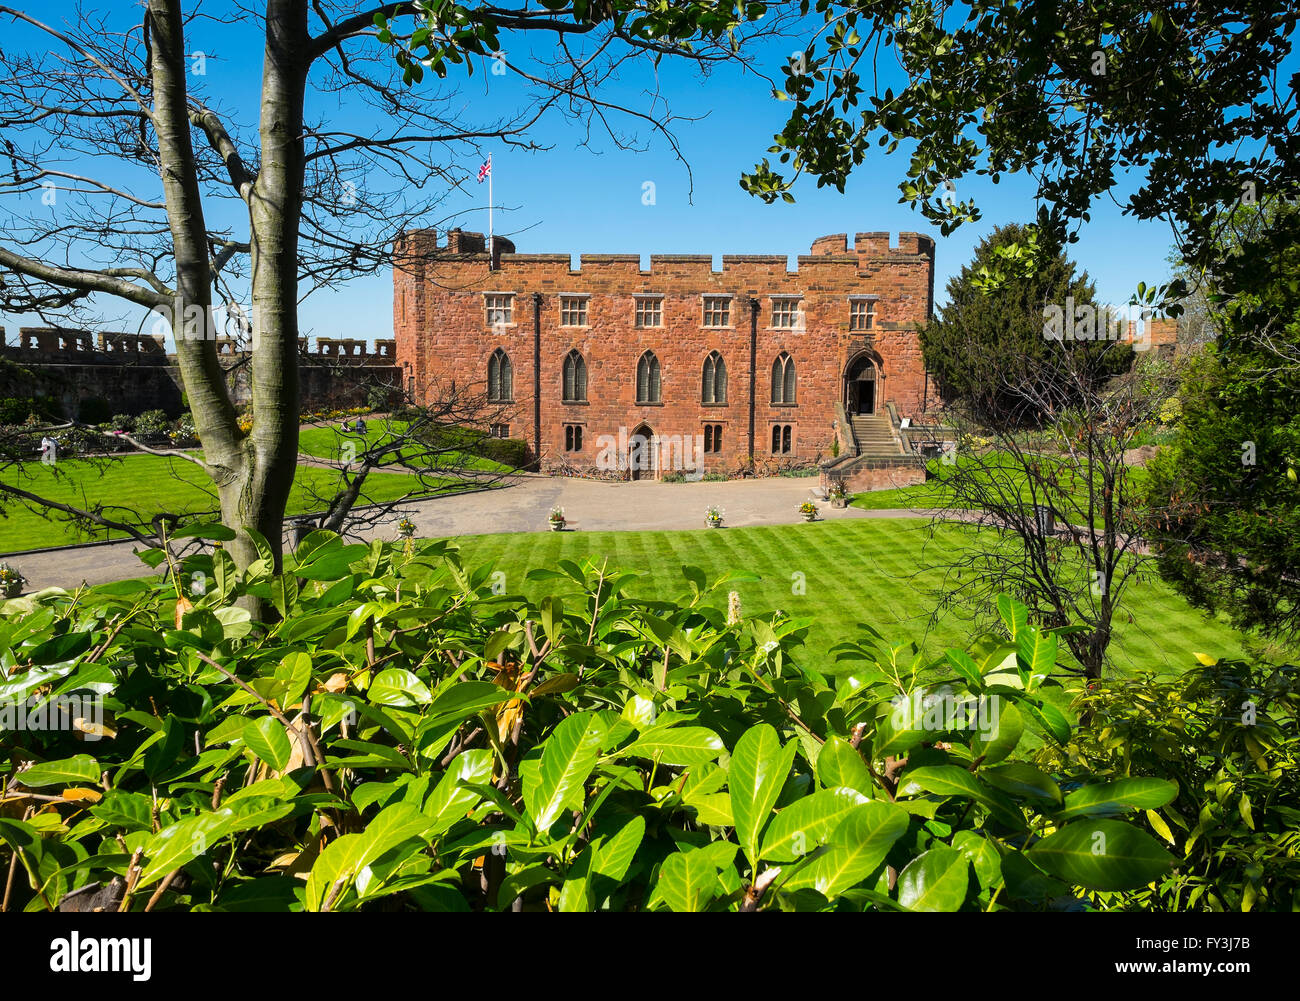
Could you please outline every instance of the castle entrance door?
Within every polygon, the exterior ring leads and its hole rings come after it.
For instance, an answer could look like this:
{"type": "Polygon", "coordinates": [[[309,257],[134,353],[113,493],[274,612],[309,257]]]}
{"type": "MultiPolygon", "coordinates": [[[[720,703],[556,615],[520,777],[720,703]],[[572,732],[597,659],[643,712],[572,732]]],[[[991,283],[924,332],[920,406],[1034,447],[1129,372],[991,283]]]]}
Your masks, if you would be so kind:
{"type": "Polygon", "coordinates": [[[654,444],[655,436],[650,426],[642,422],[634,431],[629,441],[628,467],[631,480],[650,479],[655,478],[656,465],[654,444]]]}
{"type": "Polygon", "coordinates": [[[877,405],[876,392],[877,369],[871,357],[863,355],[850,364],[845,376],[845,406],[849,417],[875,414],[877,405]]]}

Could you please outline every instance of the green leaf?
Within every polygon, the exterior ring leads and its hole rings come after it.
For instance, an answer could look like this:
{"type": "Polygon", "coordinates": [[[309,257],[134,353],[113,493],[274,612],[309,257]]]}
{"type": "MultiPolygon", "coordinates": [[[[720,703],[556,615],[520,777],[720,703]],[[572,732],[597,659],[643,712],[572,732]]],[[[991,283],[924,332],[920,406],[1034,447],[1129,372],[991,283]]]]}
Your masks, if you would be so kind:
{"type": "Polygon", "coordinates": [[[1032,627],[1024,626],[1016,637],[1018,660],[1029,676],[1026,680],[1027,687],[1035,687],[1030,683],[1030,679],[1035,679],[1040,683],[1051,675],[1056,666],[1058,643],[1056,633],[1044,632],[1032,627]]]}
{"type": "Polygon", "coordinates": [[[1114,891],[1138,888],[1151,882],[1171,869],[1174,859],[1157,841],[1144,831],[1120,821],[1101,819],[1084,819],[1068,825],[1032,846],[1026,854],[1028,858],[1049,873],[1074,885],[1100,891],[1114,891]]]}
{"type": "Polygon", "coordinates": [[[240,812],[229,806],[216,811],[208,812],[189,817],[164,829],[145,842],[144,853],[147,863],[136,886],[141,888],[202,855],[222,839],[245,830],[261,827],[279,820],[294,810],[294,803],[286,802],[260,808],[250,805],[240,812]]]}
{"type": "Polygon", "coordinates": [[[901,807],[885,801],[871,801],[853,807],[829,837],[827,850],[798,871],[783,886],[783,890],[791,891],[806,887],[814,889],[829,899],[867,878],[880,867],[892,846],[908,830],[910,815],[901,807]]]}
{"type": "Polygon", "coordinates": [[[980,778],[988,784],[1009,794],[1022,798],[1032,797],[1049,801],[1055,804],[1060,804],[1062,800],[1062,793],[1056,782],[1049,776],[1034,766],[1021,762],[1012,762],[1001,766],[982,768],[979,773],[980,778]]]}
{"type": "Polygon", "coordinates": [[[672,911],[679,912],[701,912],[716,898],[721,887],[718,878],[719,868],[704,850],[693,850],[674,853],[665,858],[660,868],[656,891],[672,911]]]}
{"type": "Polygon", "coordinates": [[[36,764],[17,774],[18,782],[30,788],[62,784],[99,783],[102,769],[98,761],[88,755],[78,755],[73,757],[56,761],[36,764]]]}
{"type": "Polygon", "coordinates": [[[274,770],[281,771],[289,762],[292,752],[291,742],[282,724],[271,716],[264,716],[246,723],[242,736],[249,749],[274,770]]]}
{"type": "Polygon", "coordinates": [[[945,846],[933,848],[917,857],[903,870],[898,879],[898,899],[903,906],[916,911],[939,912],[953,912],[960,909],[968,894],[970,864],[964,852],[945,846]]]}
{"type": "Polygon", "coordinates": [[[531,790],[525,785],[525,798],[537,830],[544,833],[559,819],[565,809],[580,806],[583,798],[583,787],[599,756],[600,742],[604,729],[593,713],[583,712],[568,716],[557,725],[543,745],[536,787],[531,790]]]}
{"type": "Polygon", "coordinates": [[[619,752],[619,756],[633,756],[657,759],[662,765],[679,766],[689,766],[714,761],[725,751],[725,746],[716,733],[706,727],[686,726],[659,726],[644,732],[637,740],[619,752]]]}
{"type": "Polygon", "coordinates": [[[817,760],[816,769],[818,781],[826,788],[846,787],[857,791],[868,797],[874,796],[874,788],[869,769],[858,750],[847,741],[837,736],[829,736],[823,746],[817,760]]]}
{"type": "Polygon", "coordinates": [[[810,853],[826,842],[837,827],[855,807],[870,801],[866,796],[850,788],[836,788],[817,791],[796,801],[780,811],[768,826],[759,856],[767,862],[792,862],[810,853]]]}
{"type": "Polygon", "coordinates": [[[391,705],[403,707],[429,704],[433,698],[428,686],[409,670],[389,667],[381,670],[371,683],[368,694],[370,701],[384,705],[391,705]]]}
{"type": "Polygon", "coordinates": [[[997,793],[981,784],[977,778],[965,769],[954,765],[939,765],[910,769],[904,775],[898,789],[898,795],[915,795],[919,789],[947,797],[954,796],[972,798],[1009,819],[1015,820],[1016,812],[1013,806],[997,793]]]}
{"type": "Polygon", "coordinates": [[[1003,594],[997,596],[996,602],[1000,618],[1013,642],[1017,641],[1021,633],[1028,624],[1028,610],[1026,606],[1007,595],[1003,594]]]}
{"type": "Polygon", "coordinates": [[[306,908],[311,911],[321,911],[337,885],[347,886],[362,870],[388,851],[413,838],[422,838],[429,829],[430,820],[411,803],[398,802],[382,810],[366,827],[363,833],[342,835],[325,848],[313,866],[306,888],[306,908]]]}
{"type": "Polygon", "coordinates": [[[983,759],[984,765],[991,765],[1008,757],[1020,742],[1024,731],[1023,717],[1012,701],[993,694],[990,698],[991,714],[997,721],[988,731],[978,728],[973,731],[970,746],[972,754],[983,759]]]}
{"type": "Polygon", "coordinates": [[[1130,810],[1144,809],[1156,809],[1172,801],[1178,791],[1177,783],[1169,780],[1150,778],[1126,778],[1109,783],[1084,786],[1068,794],[1064,802],[1064,808],[1055,815],[1062,820],[1083,816],[1114,817],[1130,810]]]}
{"type": "Polygon", "coordinates": [[[467,681],[455,683],[439,693],[427,710],[426,720],[430,726],[453,721],[460,722],[485,709],[519,696],[487,681],[467,681]]]}
{"type": "Polygon", "coordinates": [[[481,796],[473,790],[464,788],[465,783],[484,784],[490,783],[493,766],[493,752],[488,749],[475,749],[462,752],[454,760],[424,804],[423,812],[432,822],[430,833],[434,835],[442,833],[480,802],[481,796]]]}
{"type": "Polygon", "coordinates": [[[796,742],[790,741],[783,749],[776,730],[768,724],[760,724],[746,731],[739,739],[731,756],[728,778],[728,791],[738,840],[751,864],[751,869],[757,871],[759,838],[777,800],[791,768],[797,748],[796,742]]]}

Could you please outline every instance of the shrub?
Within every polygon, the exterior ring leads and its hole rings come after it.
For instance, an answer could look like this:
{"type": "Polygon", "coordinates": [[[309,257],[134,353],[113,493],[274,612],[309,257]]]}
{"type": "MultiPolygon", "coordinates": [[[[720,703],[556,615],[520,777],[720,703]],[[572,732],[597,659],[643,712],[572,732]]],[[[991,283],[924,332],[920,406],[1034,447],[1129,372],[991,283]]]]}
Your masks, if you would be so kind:
{"type": "Polygon", "coordinates": [[[0,425],[20,425],[26,421],[32,410],[32,400],[28,398],[2,398],[0,402],[0,425]]]}
{"type": "MultiPolygon", "coordinates": [[[[1173,859],[1128,816],[1170,803],[1176,787],[1156,777],[1116,783],[1071,773],[1071,784],[1015,755],[1023,739],[1068,741],[1071,726],[1048,697],[1058,633],[1028,624],[1025,607],[1001,601],[1006,633],[980,637],[933,668],[912,647],[887,645],[873,630],[830,651],[803,649],[807,619],[727,619],[717,582],[685,567],[686,596],[671,604],[628,595],[629,576],[566,561],[530,573],[559,591],[538,603],[496,591],[491,567],[465,568],[452,545],[347,544],[330,532],[307,535],[277,576],[266,558],[239,574],[223,549],[187,558],[171,577],[17,599],[4,607],[8,662],[50,665],[12,678],[6,693],[21,701],[57,682],[59,699],[88,698],[68,715],[81,732],[3,728],[0,779],[12,808],[0,822],[0,870],[17,861],[11,907],[44,911],[91,882],[109,885],[140,855],[123,910],[184,910],[502,910],[518,901],[524,910],[1008,910],[1105,906],[1106,896],[1164,878],[1173,859]],[[261,625],[235,603],[251,592],[276,606],[276,623],[261,625]],[[1101,837],[1108,853],[1088,852],[1101,837]]],[[[190,533],[229,539],[227,529],[197,527],[190,533]]]]}
{"type": "Polygon", "coordinates": [[[129,432],[134,431],[136,424],[136,418],[128,414],[116,414],[111,417],[109,423],[113,425],[113,429],[129,432]]]}
{"type": "Polygon", "coordinates": [[[1038,757],[1046,767],[1127,782],[1155,776],[1175,781],[1179,792],[1171,802],[1145,810],[1139,822],[1176,850],[1179,867],[1152,886],[1124,894],[1125,905],[1142,910],[1293,911],[1300,908],[1300,733],[1296,728],[1300,694],[1300,669],[1208,660],[1172,681],[1151,675],[1097,683],[1079,698],[1078,708],[1092,719],[1089,726],[1076,732],[1065,748],[1047,747],[1038,757]]]}
{"type": "Polygon", "coordinates": [[[168,430],[171,422],[166,413],[160,409],[152,409],[143,412],[135,419],[135,429],[140,432],[160,432],[168,430]]]}
{"type": "Polygon", "coordinates": [[[470,446],[469,451],[512,468],[521,468],[527,463],[528,449],[526,442],[520,439],[483,437],[479,442],[470,446]]]}

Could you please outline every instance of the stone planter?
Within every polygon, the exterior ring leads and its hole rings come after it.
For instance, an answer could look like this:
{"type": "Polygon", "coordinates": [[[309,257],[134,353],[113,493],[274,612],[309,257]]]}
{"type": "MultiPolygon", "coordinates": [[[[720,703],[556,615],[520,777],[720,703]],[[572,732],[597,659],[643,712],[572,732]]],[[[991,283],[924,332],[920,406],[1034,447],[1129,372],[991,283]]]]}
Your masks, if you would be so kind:
{"type": "Polygon", "coordinates": [[[554,520],[549,522],[550,531],[557,532],[564,530],[566,523],[565,521],[558,521],[554,520]]]}
{"type": "Polygon", "coordinates": [[[817,520],[817,513],[803,513],[803,520],[806,522],[813,522],[817,520]]]}
{"type": "Polygon", "coordinates": [[[8,584],[3,587],[3,598],[8,599],[19,597],[22,593],[24,586],[23,582],[17,581],[8,584]]]}
{"type": "Polygon", "coordinates": [[[706,522],[709,528],[717,529],[722,527],[723,523],[722,519],[706,519],[706,522]]]}
{"type": "Polygon", "coordinates": [[[845,509],[848,505],[848,497],[833,497],[831,500],[831,507],[839,509],[845,509]]]}

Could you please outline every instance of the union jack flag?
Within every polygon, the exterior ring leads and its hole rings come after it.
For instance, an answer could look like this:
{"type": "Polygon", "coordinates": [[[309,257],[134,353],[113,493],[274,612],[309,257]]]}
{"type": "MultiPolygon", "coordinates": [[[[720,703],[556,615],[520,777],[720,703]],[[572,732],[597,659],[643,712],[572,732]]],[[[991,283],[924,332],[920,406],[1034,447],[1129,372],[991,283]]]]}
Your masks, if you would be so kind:
{"type": "Polygon", "coordinates": [[[488,160],[479,168],[478,175],[478,182],[481,183],[491,174],[492,163],[491,156],[490,154],[488,160]]]}

